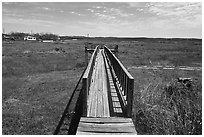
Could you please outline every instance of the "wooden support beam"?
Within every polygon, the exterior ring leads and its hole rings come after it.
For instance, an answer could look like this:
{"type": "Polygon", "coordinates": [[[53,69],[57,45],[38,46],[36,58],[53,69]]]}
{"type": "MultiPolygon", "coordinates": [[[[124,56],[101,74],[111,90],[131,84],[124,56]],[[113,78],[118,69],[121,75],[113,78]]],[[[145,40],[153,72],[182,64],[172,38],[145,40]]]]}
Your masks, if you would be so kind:
{"type": "Polygon", "coordinates": [[[83,88],[83,100],[82,98],[83,102],[83,112],[82,116],[87,116],[87,104],[88,90],[88,83],[87,78],[83,78],[82,81],[83,85],[82,90],[83,88]]]}
{"type": "Polygon", "coordinates": [[[127,110],[126,108],[127,112],[127,117],[132,117],[132,108],[133,98],[134,84],[134,79],[129,79],[127,83],[128,87],[127,85],[128,88],[127,93],[127,110]]]}

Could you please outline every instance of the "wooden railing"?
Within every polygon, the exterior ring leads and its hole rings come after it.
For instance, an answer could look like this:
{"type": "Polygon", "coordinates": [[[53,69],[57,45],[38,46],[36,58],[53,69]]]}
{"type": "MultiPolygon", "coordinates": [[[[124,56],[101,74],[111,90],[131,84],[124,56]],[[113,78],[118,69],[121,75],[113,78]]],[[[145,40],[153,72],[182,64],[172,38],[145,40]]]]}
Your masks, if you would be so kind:
{"type": "Polygon", "coordinates": [[[110,49],[105,46],[104,45],[105,54],[107,55],[108,59],[110,62],[111,67],[109,67],[113,69],[113,78],[115,83],[117,83],[120,97],[124,107],[125,115],[127,117],[132,117],[132,109],[133,97],[134,83],[134,79],[123,65],[111,51],[110,49]]]}
{"type": "Polygon", "coordinates": [[[81,117],[82,116],[86,115],[87,105],[87,97],[89,93],[88,93],[91,80],[91,77],[95,61],[96,56],[98,51],[98,47],[96,47],[93,54],[92,54],[91,58],[87,67],[83,72],[73,92],[65,109],[57,126],[53,134],[55,135],[60,134],[65,134],[74,135],[76,132],[78,125],[79,121],[81,117]]]}
{"type": "Polygon", "coordinates": [[[83,92],[83,116],[86,116],[87,114],[87,98],[89,94],[89,89],[90,87],[92,74],[95,63],[96,56],[98,52],[99,48],[99,46],[97,46],[94,51],[91,57],[88,65],[84,74],[84,75],[82,79],[83,83],[83,88],[82,86],[83,92]]]}

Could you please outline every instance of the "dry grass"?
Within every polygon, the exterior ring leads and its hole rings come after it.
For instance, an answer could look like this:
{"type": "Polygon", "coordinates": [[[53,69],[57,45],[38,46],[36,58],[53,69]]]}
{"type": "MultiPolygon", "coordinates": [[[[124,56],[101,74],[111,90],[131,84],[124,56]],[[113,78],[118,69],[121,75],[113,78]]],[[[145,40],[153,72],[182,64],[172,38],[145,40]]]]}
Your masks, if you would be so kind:
{"type": "MultiPolygon", "coordinates": [[[[73,41],[64,44],[56,43],[17,42],[3,43],[2,50],[2,134],[52,134],[66,105],[78,79],[82,72],[85,66],[84,57],[84,41],[73,41]]],[[[133,114],[133,118],[138,134],[201,134],[201,112],[202,104],[201,85],[202,71],[168,70],[157,70],[131,69],[129,70],[135,79],[133,114]],[[179,77],[191,77],[193,80],[192,86],[188,88],[174,80],[179,77]]],[[[90,43],[97,44],[119,45],[119,58],[127,68],[134,66],[168,65],[181,66],[196,66],[201,67],[202,57],[202,40],[193,40],[139,39],[132,40],[120,39],[90,39],[90,43]]]]}
{"type": "Polygon", "coordinates": [[[176,135],[180,134],[189,135],[202,134],[202,97],[201,82],[197,81],[192,82],[190,87],[185,86],[184,84],[180,83],[175,80],[165,85],[160,81],[154,81],[149,84],[137,94],[137,99],[135,103],[139,104],[137,111],[135,109],[134,117],[136,128],[139,134],[158,134],[167,135],[176,134],[176,135]]]}

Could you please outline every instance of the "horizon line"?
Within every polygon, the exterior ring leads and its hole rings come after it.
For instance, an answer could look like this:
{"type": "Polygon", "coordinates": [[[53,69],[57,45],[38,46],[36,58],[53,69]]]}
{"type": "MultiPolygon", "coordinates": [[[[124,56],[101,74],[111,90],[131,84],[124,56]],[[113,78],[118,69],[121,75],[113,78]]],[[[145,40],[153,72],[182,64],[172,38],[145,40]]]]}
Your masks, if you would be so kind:
{"type": "MultiPolygon", "coordinates": [[[[90,33],[88,37],[86,36],[88,35],[71,35],[57,34],[49,32],[36,32],[32,34],[42,33],[47,34],[45,33],[50,34],[57,35],[61,37],[62,36],[76,37],[80,37],[93,38],[101,38],[99,37],[106,38],[150,38],[155,39],[153,38],[157,39],[161,38],[166,39],[202,39],[202,35],[201,37],[159,37],[143,36],[93,36],[95,35],[91,36],[90,37],[90,33]]],[[[11,34],[12,32],[15,33],[29,33],[31,36],[30,32],[16,32],[12,31],[8,33],[3,33],[2,31],[2,34],[11,34]]]]}

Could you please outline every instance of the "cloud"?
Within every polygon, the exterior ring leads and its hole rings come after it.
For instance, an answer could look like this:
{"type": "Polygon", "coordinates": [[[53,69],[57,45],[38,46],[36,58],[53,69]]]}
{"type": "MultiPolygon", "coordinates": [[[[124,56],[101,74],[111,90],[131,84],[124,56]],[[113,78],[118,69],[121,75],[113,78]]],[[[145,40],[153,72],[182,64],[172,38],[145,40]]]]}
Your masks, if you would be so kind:
{"type": "Polygon", "coordinates": [[[92,13],[91,15],[95,17],[98,17],[96,18],[98,22],[101,22],[111,24],[116,24],[124,21],[125,20],[121,18],[127,18],[134,15],[135,14],[129,13],[122,11],[122,9],[110,7],[101,7],[99,8],[98,6],[97,10],[95,6],[95,9],[86,9],[92,13]]]}
{"type": "Polygon", "coordinates": [[[20,24],[30,26],[39,26],[37,25],[41,26],[52,27],[54,25],[58,25],[59,23],[52,21],[43,20],[37,19],[31,19],[17,18],[9,18],[7,17],[3,19],[2,22],[3,23],[18,24],[20,24]]]}
{"type": "Polygon", "coordinates": [[[106,14],[100,13],[95,13],[94,16],[97,17],[97,18],[92,21],[99,23],[100,23],[104,25],[108,25],[106,24],[113,25],[111,24],[115,25],[121,22],[121,21],[114,16],[106,14]]]}
{"type": "Polygon", "coordinates": [[[90,8],[88,9],[87,10],[93,13],[95,12],[96,14],[96,12],[99,13],[106,15],[108,18],[108,15],[111,16],[124,17],[128,17],[133,15],[135,14],[129,13],[128,13],[122,10],[122,9],[111,7],[107,7],[103,6],[105,7],[99,6],[93,6],[91,10],[90,8]]]}
{"type": "Polygon", "coordinates": [[[190,27],[188,28],[202,27],[202,10],[201,3],[196,3],[190,2],[192,3],[187,2],[183,3],[177,2],[172,3],[174,2],[166,3],[168,2],[163,3],[159,2],[161,3],[149,3],[149,10],[148,8],[149,13],[154,14],[159,18],[163,18],[168,20],[169,22],[173,22],[174,26],[178,25],[182,27],[190,27]]]}
{"type": "Polygon", "coordinates": [[[131,7],[137,7],[135,8],[145,7],[147,3],[148,2],[128,2],[127,4],[131,7]]]}
{"type": "Polygon", "coordinates": [[[12,17],[23,17],[23,15],[15,13],[15,12],[11,13],[6,13],[2,16],[5,17],[5,16],[12,17]]]}
{"type": "Polygon", "coordinates": [[[104,20],[108,20],[109,21],[116,18],[116,17],[109,15],[99,13],[95,13],[95,15],[99,17],[100,19],[104,20]]]}
{"type": "Polygon", "coordinates": [[[201,35],[201,29],[199,32],[199,27],[192,26],[190,27],[187,25],[193,25],[188,22],[188,24],[179,24],[176,22],[172,21],[168,19],[157,19],[156,17],[152,17],[144,20],[136,20],[132,21],[124,20],[120,22],[114,23],[110,21],[104,22],[99,22],[95,21],[91,22],[87,21],[88,22],[80,22],[81,25],[78,26],[84,26],[85,29],[86,27],[88,33],[92,35],[99,36],[133,36],[137,37],[138,36],[157,37],[195,37],[195,33],[190,33],[194,31],[196,32],[196,37],[200,37],[201,35]]]}
{"type": "Polygon", "coordinates": [[[42,7],[42,9],[46,10],[50,10],[50,8],[46,7],[42,7]]]}
{"type": "Polygon", "coordinates": [[[92,6],[92,8],[97,9],[102,9],[104,7],[100,6],[92,6]]]}
{"type": "Polygon", "coordinates": [[[102,8],[100,6],[96,6],[97,10],[98,9],[102,8]]]}
{"type": "Polygon", "coordinates": [[[154,13],[161,16],[172,16],[181,17],[186,16],[184,17],[197,14],[201,14],[202,10],[201,12],[201,3],[172,3],[166,2],[164,3],[150,3],[149,6],[149,12],[154,13]]]}
{"type": "Polygon", "coordinates": [[[92,9],[86,9],[89,11],[93,13],[94,12],[96,12],[92,9]]]}
{"type": "Polygon", "coordinates": [[[65,31],[65,29],[60,29],[61,33],[66,33],[68,32],[78,34],[88,33],[92,34],[112,36],[111,35],[117,36],[121,35],[128,36],[139,36],[143,35],[150,36],[172,36],[177,37],[176,33],[186,35],[194,35],[193,31],[196,32],[196,35],[201,35],[202,23],[202,10],[201,3],[183,2],[172,2],[168,3],[160,2],[132,2],[128,3],[124,2],[101,3],[51,3],[37,3],[15,3],[8,5],[5,3],[2,4],[2,19],[3,25],[7,26],[9,29],[14,27],[19,24],[23,27],[31,28],[32,27],[38,28],[40,30],[46,28],[47,30],[51,29],[53,31],[59,32],[59,28],[55,26],[62,24],[70,31],[65,31]]]}
{"type": "Polygon", "coordinates": [[[78,13],[74,11],[72,11],[69,13],[80,16],[85,16],[82,14],[78,13]]]}
{"type": "Polygon", "coordinates": [[[134,15],[130,13],[126,13],[122,11],[119,9],[113,8],[108,9],[106,10],[111,14],[116,15],[122,17],[126,17],[134,15]]]}
{"type": "MultiPolygon", "coordinates": [[[[111,24],[113,23],[104,22],[100,22],[96,21],[90,22],[86,21],[88,22],[80,22],[80,25],[78,25],[74,28],[77,28],[77,31],[80,31],[85,32],[91,35],[92,36],[118,36],[121,31],[125,31],[124,30],[120,28],[119,30],[119,25],[111,24]]],[[[69,27],[69,29],[74,29],[71,27],[69,27]]]]}

